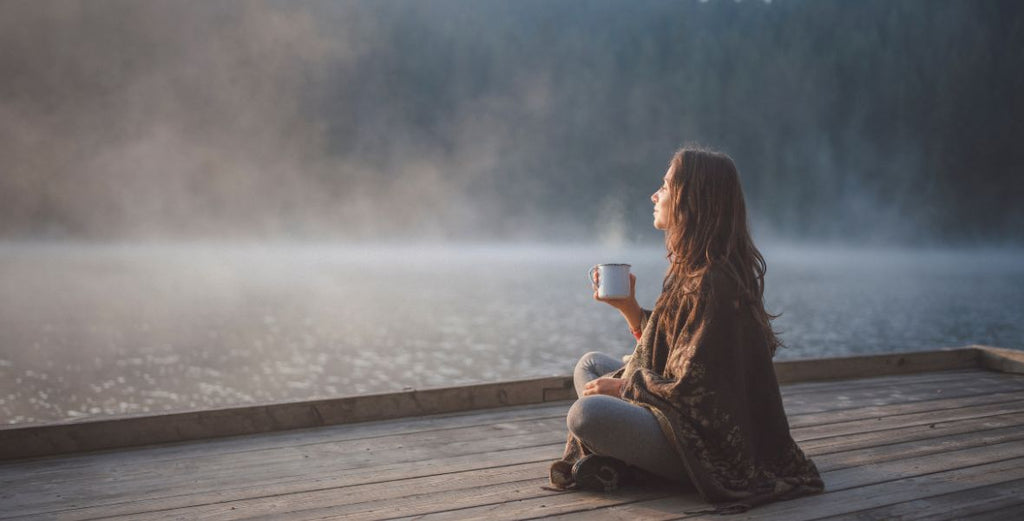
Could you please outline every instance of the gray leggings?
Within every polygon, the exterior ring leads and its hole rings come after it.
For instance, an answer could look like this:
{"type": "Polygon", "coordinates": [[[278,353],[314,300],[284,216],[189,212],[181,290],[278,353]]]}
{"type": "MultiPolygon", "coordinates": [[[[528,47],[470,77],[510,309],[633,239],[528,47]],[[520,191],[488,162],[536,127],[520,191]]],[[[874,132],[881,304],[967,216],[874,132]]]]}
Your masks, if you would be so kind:
{"type": "MultiPolygon", "coordinates": [[[[623,400],[605,395],[593,395],[579,398],[571,407],[567,416],[567,426],[570,432],[584,443],[594,453],[615,458],[663,477],[678,481],[687,481],[685,467],[665,437],[654,415],[646,409],[623,400]]],[[[585,383],[618,369],[623,366],[622,361],[598,352],[590,352],[583,356],[576,365],[573,376],[577,394],[581,397],[585,383]]]]}

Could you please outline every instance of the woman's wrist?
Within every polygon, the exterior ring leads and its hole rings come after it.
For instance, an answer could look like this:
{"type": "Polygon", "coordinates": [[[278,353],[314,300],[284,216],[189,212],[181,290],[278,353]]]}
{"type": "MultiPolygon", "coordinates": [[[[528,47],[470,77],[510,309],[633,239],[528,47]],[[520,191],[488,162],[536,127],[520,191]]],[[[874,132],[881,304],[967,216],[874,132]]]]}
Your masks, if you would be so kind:
{"type": "Polygon", "coordinates": [[[639,338],[638,333],[640,332],[640,328],[643,317],[643,310],[634,298],[630,303],[618,309],[627,322],[629,328],[635,337],[639,338]]]}
{"type": "Polygon", "coordinates": [[[642,329],[641,329],[637,327],[630,326],[629,328],[630,334],[634,339],[638,341],[641,340],[642,336],[642,329]]]}

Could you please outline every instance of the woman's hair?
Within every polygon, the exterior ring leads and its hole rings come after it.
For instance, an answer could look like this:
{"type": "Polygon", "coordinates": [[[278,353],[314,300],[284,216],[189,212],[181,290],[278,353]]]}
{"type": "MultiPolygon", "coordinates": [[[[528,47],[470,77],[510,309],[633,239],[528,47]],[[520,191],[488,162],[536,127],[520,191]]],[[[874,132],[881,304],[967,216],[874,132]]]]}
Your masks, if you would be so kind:
{"type": "Polygon", "coordinates": [[[744,198],[737,170],[731,158],[724,154],[696,147],[686,147],[676,152],[671,161],[672,174],[668,189],[671,210],[665,236],[669,265],[659,303],[675,309],[677,327],[671,328],[686,335],[693,335],[702,330],[710,316],[708,312],[718,298],[729,298],[737,308],[747,308],[762,331],[771,356],[781,344],[769,322],[776,317],[766,312],[763,299],[766,263],[753,242],[748,227],[744,198]],[[729,288],[730,295],[714,295],[716,289],[729,288]],[[718,283],[712,283],[712,274],[718,283]]]}

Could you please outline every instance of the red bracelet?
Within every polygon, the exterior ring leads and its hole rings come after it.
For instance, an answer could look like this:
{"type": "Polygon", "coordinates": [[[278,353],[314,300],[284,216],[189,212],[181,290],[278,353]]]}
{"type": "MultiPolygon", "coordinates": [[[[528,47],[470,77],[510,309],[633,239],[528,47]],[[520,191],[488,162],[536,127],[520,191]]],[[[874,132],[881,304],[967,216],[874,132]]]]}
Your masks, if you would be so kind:
{"type": "Polygon", "coordinates": [[[642,332],[640,329],[636,329],[630,328],[630,331],[634,337],[638,340],[640,340],[642,336],[642,332]]]}

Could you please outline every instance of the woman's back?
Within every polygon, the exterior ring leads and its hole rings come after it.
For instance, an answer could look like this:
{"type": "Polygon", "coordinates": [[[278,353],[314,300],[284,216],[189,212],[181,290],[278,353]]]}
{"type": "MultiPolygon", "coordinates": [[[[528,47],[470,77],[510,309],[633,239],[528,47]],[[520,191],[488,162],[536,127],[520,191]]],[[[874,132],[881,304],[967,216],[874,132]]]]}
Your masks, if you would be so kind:
{"type": "Polygon", "coordinates": [[[563,459],[552,466],[552,483],[564,482],[566,464],[574,463],[573,476],[591,452],[648,463],[651,471],[692,483],[708,502],[736,502],[732,506],[740,510],[768,501],[791,498],[824,490],[818,471],[791,438],[771,358],[778,343],[763,304],[764,261],[751,240],[737,172],[729,157],[707,151],[686,149],[677,152],[659,190],[652,197],[655,227],[666,231],[666,247],[670,265],[661,294],[653,311],[640,310],[633,294],[621,302],[606,301],[619,309],[639,338],[634,352],[625,367],[601,378],[589,371],[588,383],[576,382],[583,395],[569,412],[570,433],[563,459]],[[604,433],[628,416],[640,432],[662,451],[662,455],[640,454],[623,445],[628,442],[607,437],[604,433]],[[657,426],[652,436],[648,424],[657,426]]]}

